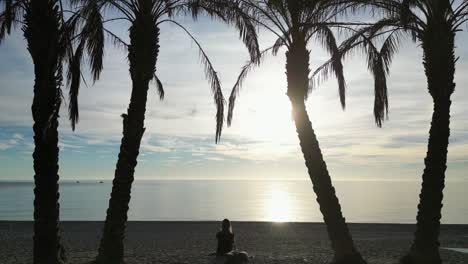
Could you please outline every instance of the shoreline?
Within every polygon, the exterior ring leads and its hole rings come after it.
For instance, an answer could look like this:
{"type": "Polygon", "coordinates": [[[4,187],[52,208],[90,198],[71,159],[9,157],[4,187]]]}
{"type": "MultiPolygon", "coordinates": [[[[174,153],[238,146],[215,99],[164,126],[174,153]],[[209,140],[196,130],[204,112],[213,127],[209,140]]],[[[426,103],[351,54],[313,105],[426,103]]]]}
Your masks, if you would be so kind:
{"type": "MultiPolygon", "coordinates": [[[[215,234],[219,227],[219,221],[129,221],[127,228],[127,234],[125,242],[125,259],[128,264],[161,263],[176,264],[208,264],[214,260],[207,255],[213,252],[216,246],[215,234]]],[[[249,263],[268,264],[284,263],[288,264],[317,263],[329,263],[333,256],[327,234],[326,227],[323,223],[310,223],[286,222],[282,223],[266,222],[252,222],[232,221],[238,249],[247,251],[253,257],[249,263]]],[[[378,224],[350,223],[349,227],[357,247],[369,264],[394,264],[411,246],[415,224],[378,224]]],[[[103,222],[93,221],[63,221],[61,225],[61,237],[69,258],[68,264],[83,264],[92,260],[96,255],[103,225],[103,222]]],[[[0,221],[0,262],[5,264],[30,263],[32,254],[32,221],[0,221]]],[[[468,264],[468,254],[453,251],[444,248],[468,248],[468,225],[442,225],[440,238],[441,246],[440,251],[444,264],[468,264]]]]}

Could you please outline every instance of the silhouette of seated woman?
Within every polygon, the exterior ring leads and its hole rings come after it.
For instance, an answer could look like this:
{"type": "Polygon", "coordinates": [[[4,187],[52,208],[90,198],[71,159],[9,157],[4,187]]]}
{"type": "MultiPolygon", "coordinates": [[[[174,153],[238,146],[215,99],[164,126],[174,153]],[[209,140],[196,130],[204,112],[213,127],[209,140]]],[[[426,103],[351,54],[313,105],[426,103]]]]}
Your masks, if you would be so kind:
{"type": "Polygon", "coordinates": [[[234,233],[232,232],[232,228],[231,223],[228,219],[224,219],[222,222],[222,226],[221,231],[219,231],[216,235],[217,241],[218,241],[216,253],[217,256],[224,256],[235,248],[234,241],[234,233]]]}

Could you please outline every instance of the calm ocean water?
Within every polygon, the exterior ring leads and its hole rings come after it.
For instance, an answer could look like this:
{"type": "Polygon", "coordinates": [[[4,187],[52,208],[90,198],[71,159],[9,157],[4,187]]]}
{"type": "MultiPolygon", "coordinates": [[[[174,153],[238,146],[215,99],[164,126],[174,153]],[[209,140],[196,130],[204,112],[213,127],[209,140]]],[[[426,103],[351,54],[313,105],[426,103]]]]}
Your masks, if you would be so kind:
{"type": "MultiPolygon", "coordinates": [[[[189,221],[229,219],[247,221],[278,221],[323,222],[316,202],[311,183],[307,181],[244,181],[180,180],[178,181],[136,181],[133,186],[129,215],[129,220],[155,221],[160,220],[174,220],[189,221]]],[[[420,186],[418,182],[335,181],[335,185],[345,216],[349,222],[374,223],[414,223],[420,186]]],[[[61,220],[104,220],[111,186],[110,182],[99,183],[95,182],[65,182],[60,184],[61,220]]],[[[33,208],[33,183],[0,183],[0,220],[32,220],[33,208]]],[[[448,224],[468,224],[468,203],[466,203],[466,193],[468,182],[447,182],[445,192],[442,222],[448,224]]]]}

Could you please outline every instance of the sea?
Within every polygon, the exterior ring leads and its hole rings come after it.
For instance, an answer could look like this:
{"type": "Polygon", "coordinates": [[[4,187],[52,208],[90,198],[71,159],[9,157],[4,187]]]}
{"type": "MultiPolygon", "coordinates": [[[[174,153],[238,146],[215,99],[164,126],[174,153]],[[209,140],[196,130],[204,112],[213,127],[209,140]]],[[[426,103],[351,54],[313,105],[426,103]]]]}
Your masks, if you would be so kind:
{"type": "MultiPolygon", "coordinates": [[[[307,180],[282,181],[256,180],[163,180],[141,181],[136,180],[133,185],[129,213],[129,221],[217,221],[228,218],[234,221],[310,222],[323,222],[311,182],[307,180]]],[[[413,181],[335,181],[334,186],[347,222],[362,223],[415,223],[421,183],[413,181]]],[[[70,181],[60,183],[60,219],[66,221],[104,221],[112,186],[111,181],[70,181]]],[[[0,220],[28,221],[33,219],[33,182],[0,182],[0,220]]],[[[468,206],[467,199],[468,181],[447,182],[444,192],[444,204],[442,212],[442,224],[468,224],[468,206]]]]}

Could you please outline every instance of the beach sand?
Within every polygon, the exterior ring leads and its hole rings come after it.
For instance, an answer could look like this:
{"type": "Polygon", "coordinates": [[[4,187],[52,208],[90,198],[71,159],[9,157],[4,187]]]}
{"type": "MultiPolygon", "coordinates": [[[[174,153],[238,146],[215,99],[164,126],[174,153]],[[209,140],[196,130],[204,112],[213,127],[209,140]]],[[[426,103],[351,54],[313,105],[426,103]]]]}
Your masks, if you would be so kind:
{"type": "MultiPolygon", "coordinates": [[[[216,244],[215,234],[219,226],[219,222],[129,222],[126,241],[125,258],[128,264],[162,263],[169,264],[198,264],[213,263],[213,258],[207,255],[215,251],[216,244]]],[[[332,258],[332,253],[324,225],[319,223],[280,223],[234,222],[233,226],[236,237],[236,243],[239,250],[245,250],[252,256],[251,263],[286,264],[306,263],[323,264],[328,263],[332,258]]],[[[376,224],[350,224],[350,228],[357,246],[368,263],[383,264],[394,264],[409,249],[415,225],[376,224]]],[[[103,222],[63,222],[61,226],[63,241],[70,264],[83,264],[95,258],[103,222]]],[[[5,264],[31,263],[32,249],[32,222],[5,222],[0,222],[0,263],[5,264]]],[[[440,239],[442,248],[468,248],[468,225],[442,225],[440,239]]],[[[444,264],[468,264],[468,254],[453,251],[445,249],[440,249],[444,264]]]]}

